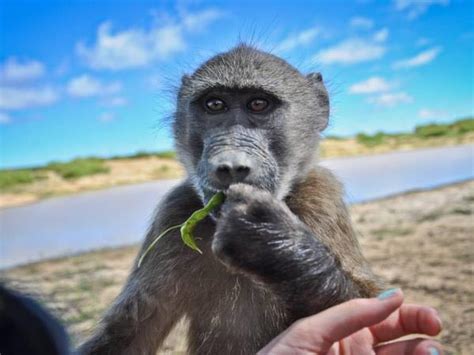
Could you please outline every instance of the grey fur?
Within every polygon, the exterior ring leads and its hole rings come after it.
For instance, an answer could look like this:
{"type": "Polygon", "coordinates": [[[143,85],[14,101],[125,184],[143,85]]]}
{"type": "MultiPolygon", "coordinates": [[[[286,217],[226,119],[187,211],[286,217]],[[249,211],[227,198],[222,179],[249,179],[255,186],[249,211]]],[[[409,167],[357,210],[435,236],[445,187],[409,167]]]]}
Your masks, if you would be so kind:
{"type": "Polygon", "coordinates": [[[140,270],[134,266],[125,286],[94,334],[79,350],[84,354],[154,354],[174,324],[185,315],[189,321],[189,352],[193,354],[254,354],[294,321],[351,298],[371,296],[380,290],[380,285],[371,272],[361,253],[342,199],[342,191],[332,174],[316,165],[315,153],[321,131],[327,124],[329,113],[329,100],[320,74],[303,75],[280,58],[243,45],[208,60],[192,76],[183,76],[178,98],[174,129],[177,152],[188,173],[188,178],[161,202],[140,253],[166,228],[182,222],[217,190],[223,189],[214,177],[216,166],[236,162],[249,167],[250,171],[244,180],[227,188],[226,201],[217,217],[207,218],[197,226],[195,233],[202,255],[184,246],[176,231],[162,239],[147,257],[140,270]],[[215,115],[206,112],[201,102],[209,92],[224,97],[229,103],[229,109],[215,115]],[[250,114],[244,105],[249,98],[263,95],[276,99],[266,114],[250,114]]]}
{"type": "Polygon", "coordinates": [[[285,146],[285,163],[284,171],[280,171],[280,179],[277,194],[281,200],[287,195],[292,185],[305,175],[314,165],[314,156],[319,139],[319,134],[327,125],[329,114],[329,99],[320,75],[313,75],[305,76],[280,58],[257,50],[244,45],[240,45],[230,51],[212,58],[201,66],[192,76],[185,76],[178,97],[177,111],[174,126],[176,148],[181,161],[188,171],[188,176],[195,176],[196,159],[194,146],[190,143],[192,136],[196,129],[194,116],[190,106],[202,93],[214,88],[244,89],[249,88],[259,89],[273,94],[285,103],[280,112],[276,112],[277,116],[292,119],[287,121],[276,121],[271,134],[280,133],[287,142],[292,142],[285,146]],[[316,149],[307,149],[312,146],[316,149]]]}

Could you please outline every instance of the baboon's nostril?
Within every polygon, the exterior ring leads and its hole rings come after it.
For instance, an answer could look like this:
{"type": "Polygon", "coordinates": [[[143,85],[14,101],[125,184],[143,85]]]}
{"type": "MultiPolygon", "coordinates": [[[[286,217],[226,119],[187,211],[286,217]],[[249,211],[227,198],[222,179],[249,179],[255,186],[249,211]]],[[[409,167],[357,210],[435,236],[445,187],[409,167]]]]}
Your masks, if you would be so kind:
{"type": "Polygon", "coordinates": [[[234,180],[236,180],[239,182],[243,181],[249,174],[250,172],[250,168],[246,166],[238,166],[235,170],[234,176],[234,180]]]}
{"type": "Polygon", "coordinates": [[[232,183],[241,182],[249,175],[250,171],[250,167],[242,165],[235,166],[235,167],[228,164],[222,164],[217,167],[215,171],[215,175],[220,184],[227,186],[232,183]]]}
{"type": "Polygon", "coordinates": [[[231,173],[232,168],[228,165],[224,164],[217,166],[215,173],[217,178],[221,184],[225,185],[229,185],[232,181],[232,171],[231,173]]]}

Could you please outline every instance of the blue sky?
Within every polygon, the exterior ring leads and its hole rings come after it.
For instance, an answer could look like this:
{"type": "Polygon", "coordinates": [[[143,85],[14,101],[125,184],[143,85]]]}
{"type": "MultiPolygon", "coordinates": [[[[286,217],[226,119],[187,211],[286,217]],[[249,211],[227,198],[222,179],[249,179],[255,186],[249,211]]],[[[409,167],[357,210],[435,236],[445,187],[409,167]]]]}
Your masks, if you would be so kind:
{"type": "Polygon", "coordinates": [[[447,122],[473,113],[473,2],[452,0],[332,1],[101,1],[48,1],[0,0],[0,167],[32,166],[55,160],[66,160],[78,156],[127,154],[142,150],[167,150],[173,147],[169,129],[162,121],[172,113],[174,89],[183,73],[190,72],[203,60],[244,40],[280,55],[304,72],[321,71],[327,83],[332,101],[331,123],[325,135],[350,135],[360,132],[374,133],[379,130],[393,132],[411,130],[415,125],[431,122],[447,122]]]}

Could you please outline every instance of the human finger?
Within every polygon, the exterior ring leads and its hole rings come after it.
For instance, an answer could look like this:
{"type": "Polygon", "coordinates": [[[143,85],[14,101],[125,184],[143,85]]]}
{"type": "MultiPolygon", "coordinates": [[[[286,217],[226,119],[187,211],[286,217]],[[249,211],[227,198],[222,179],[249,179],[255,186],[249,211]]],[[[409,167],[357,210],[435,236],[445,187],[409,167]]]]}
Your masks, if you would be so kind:
{"type": "Polygon", "coordinates": [[[418,338],[409,340],[390,343],[375,348],[375,353],[378,355],[442,355],[443,351],[441,345],[437,342],[430,339],[426,339],[418,338]]]}
{"type": "Polygon", "coordinates": [[[310,351],[318,353],[326,353],[331,348],[332,344],[362,329],[378,323],[382,321],[397,309],[403,303],[403,293],[398,289],[392,289],[384,292],[376,298],[366,299],[355,299],[330,308],[316,315],[302,319],[296,322],[283,334],[272,342],[262,350],[261,354],[276,353],[278,349],[301,349],[305,351],[310,351]]]}
{"type": "Polygon", "coordinates": [[[394,340],[400,337],[411,334],[424,334],[432,336],[439,334],[442,327],[440,318],[436,310],[430,307],[422,306],[414,304],[404,304],[386,319],[380,323],[370,327],[369,328],[374,338],[374,344],[394,340]]]}

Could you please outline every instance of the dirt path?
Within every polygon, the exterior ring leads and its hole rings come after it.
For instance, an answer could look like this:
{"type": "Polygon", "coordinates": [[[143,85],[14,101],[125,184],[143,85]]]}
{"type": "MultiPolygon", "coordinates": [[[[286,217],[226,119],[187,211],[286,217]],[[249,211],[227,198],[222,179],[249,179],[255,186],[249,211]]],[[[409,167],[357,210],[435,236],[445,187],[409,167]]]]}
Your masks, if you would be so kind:
{"type": "MultiPolygon", "coordinates": [[[[440,338],[449,354],[474,354],[473,334],[474,294],[473,270],[474,260],[474,220],[473,216],[474,196],[474,181],[471,181],[430,191],[413,193],[352,207],[352,214],[365,254],[378,274],[382,275],[390,285],[400,287],[405,291],[408,301],[422,303],[434,306],[440,310],[445,329],[440,338]]],[[[62,259],[42,262],[6,271],[2,276],[8,279],[9,284],[36,295],[66,323],[75,343],[83,339],[122,286],[137,251],[136,247],[99,251],[62,259]]],[[[163,354],[182,353],[185,348],[185,339],[181,325],[167,340],[163,354]]]]}

